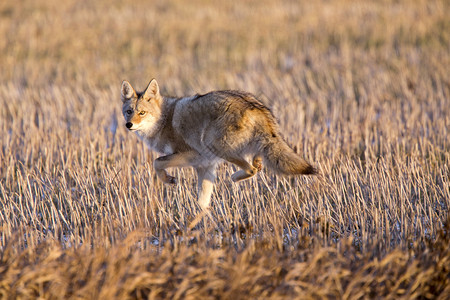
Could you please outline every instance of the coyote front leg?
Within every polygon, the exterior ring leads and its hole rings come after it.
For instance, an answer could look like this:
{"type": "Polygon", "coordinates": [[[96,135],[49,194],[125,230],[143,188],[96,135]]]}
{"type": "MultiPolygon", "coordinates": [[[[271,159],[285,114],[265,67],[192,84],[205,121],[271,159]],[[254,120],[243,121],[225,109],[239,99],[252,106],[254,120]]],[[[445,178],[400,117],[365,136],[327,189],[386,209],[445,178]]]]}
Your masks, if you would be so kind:
{"type": "Polygon", "coordinates": [[[185,152],[172,154],[164,156],[157,158],[154,162],[154,167],[157,175],[160,180],[165,183],[170,184],[176,184],[177,182],[176,178],[168,174],[165,169],[173,167],[185,167],[193,165],[196,159],[198,158],[199,154],[193,151],[188,151],[190,152],[185,152]]]}
{"type": "Polygon", "coordinates": [[[216,165],[213,165],[205,167],[196,167],[197,172],[198,176],[198,200],[199,204],[202,209],[206,209],[209,205],[211,197],[213,190],[214,183],[216,176],[216,165]]]}

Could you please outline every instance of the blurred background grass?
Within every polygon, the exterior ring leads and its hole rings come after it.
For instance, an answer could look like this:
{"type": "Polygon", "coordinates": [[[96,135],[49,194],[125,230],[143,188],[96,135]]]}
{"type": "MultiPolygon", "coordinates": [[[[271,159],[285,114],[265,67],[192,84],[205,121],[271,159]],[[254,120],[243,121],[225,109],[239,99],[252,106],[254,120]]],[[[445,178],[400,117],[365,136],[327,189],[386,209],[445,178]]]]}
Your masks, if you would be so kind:
{"type": "Polygon", "coordinates": [[[13,80],[35,85],[41,85],[82,82],[101,87],[116,85],[125,77],[144,86],[150,77],[156,77],[172,92],[176,92],[171,82],[180,82],[176,88],[193,89],[225,88],[237,85],[230,79],[251,71],[266,77],[275,70],[277,75],[296,70],[308,69],[338,72],[340,66],[354,65],[357,73],[360,64],[372,64],[376,67],[390,67],[392,72],[410,65],[416,60],[430,64],[448,65],[449,23],[447,1],[377,1],[224,1],[134,1],[128,4],[121,1],[7,1],[0,3],[0,31],[2,38],[0,45],[1,81],[13,80]],[[203,81],[211,82],[210,86],[204,86],[203,81]]]}

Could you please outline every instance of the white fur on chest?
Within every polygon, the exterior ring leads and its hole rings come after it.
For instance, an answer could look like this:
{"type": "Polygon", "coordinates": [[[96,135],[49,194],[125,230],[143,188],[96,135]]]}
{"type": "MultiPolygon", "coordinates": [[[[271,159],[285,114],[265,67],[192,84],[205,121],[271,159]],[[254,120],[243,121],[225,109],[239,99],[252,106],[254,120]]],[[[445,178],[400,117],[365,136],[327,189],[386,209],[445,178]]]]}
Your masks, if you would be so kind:
{"type": "Polygon", "coordinates": [[[155,138],[149,139],[145,139],[146,146],[150,148],[150,149],[163,154],[165,155],[169,155],[174,153],[174,151],[171,145],[166,143],[161,143],[159,139],[155,138]]]}

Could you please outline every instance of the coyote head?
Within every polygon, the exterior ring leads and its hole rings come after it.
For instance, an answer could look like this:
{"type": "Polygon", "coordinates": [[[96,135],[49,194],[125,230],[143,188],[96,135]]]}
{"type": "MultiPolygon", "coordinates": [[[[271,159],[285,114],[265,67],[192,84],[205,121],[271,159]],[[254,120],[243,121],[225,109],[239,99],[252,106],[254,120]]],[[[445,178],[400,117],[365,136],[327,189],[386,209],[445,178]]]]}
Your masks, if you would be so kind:
{"type": "Polygon", "coordinates": [[[140,135],[145,136],[151,136],[157,125],[157,123],[161,116],[161,112],[162,96],[160,95],[158,83],[153,78],[148,85],[144,92],[140,93],[135,91],[135,90],[127,80],[123,81],[121,89],[121,96],[123,104],[122,111],[126,122],[125,126],[131,131],[134,131],[140,135]]]}

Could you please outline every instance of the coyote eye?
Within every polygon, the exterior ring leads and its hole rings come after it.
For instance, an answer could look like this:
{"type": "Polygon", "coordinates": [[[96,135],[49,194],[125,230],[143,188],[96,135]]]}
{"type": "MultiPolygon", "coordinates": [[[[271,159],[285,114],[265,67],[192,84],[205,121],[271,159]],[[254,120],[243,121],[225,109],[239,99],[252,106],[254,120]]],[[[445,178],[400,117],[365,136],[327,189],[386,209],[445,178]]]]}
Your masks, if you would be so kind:
{"type": "Polygon", "coordinates": [[[146,112],[144,111],[142,111],[138,113],[140,114],[138,115],[142,116],[146,114],[146,112]]]}
{"type": "Polygon", "coordinates": [[[132,114],[132,110],[128,110],[125,112],[129,115],[132,114]]]}

